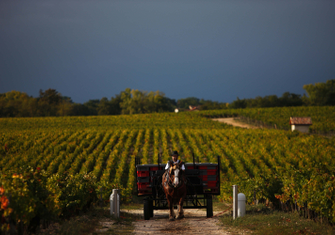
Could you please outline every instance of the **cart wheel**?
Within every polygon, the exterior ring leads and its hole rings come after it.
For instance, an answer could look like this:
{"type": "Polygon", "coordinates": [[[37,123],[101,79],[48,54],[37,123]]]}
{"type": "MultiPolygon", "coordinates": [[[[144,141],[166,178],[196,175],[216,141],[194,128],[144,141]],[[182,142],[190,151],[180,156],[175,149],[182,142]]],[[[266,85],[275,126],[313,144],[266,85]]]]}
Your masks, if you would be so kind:
{"type": "Polygon", "coordinates": [[[213,208],[212,199],[212,195],[207,195],[207,216],[208,218],[213,216],[213,208]]]}
{"type": "Polygon", "coordinates": [[[149,206],[150,208],[149,203],[150,205],[149,201],[151,200],[147,199],[144,199],[144,218],[145,220],[149,220],[150,218],[150,210],[149,206]]]}
{"type": "Polygon", "coordinates": [[[149,213],[150,217],[153,217],[153,200],[148,200],[149,202],[149,213]]]}

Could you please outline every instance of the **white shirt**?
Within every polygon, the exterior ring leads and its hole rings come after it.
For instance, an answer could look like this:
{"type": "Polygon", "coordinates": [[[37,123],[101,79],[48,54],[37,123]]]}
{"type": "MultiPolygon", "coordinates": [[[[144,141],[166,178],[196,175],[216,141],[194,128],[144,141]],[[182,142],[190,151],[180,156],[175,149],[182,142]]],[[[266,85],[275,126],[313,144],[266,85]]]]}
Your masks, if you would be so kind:
{"type": "MultiPolygon", "coordinates": [[[[170,160],[166,165],[165,170],[167,170],[170,166],[170,160]]],[[[172,160],[174,164],[177,164],[181,161],[178,160],[175,162],[172,160]]],[[[181,169],[184,170],[185,170],[185,166],[183,163],[181,169]]]]}

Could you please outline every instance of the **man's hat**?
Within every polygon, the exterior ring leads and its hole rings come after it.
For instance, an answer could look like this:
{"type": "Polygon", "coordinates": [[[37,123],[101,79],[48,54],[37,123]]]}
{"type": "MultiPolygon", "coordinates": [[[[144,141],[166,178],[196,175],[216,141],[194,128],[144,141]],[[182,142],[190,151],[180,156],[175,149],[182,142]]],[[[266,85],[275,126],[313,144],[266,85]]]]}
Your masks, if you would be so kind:
{"type": "Polygon", "coordinates": [[[173,154],[171,155],[175,155],[179,156],[178,151],[173,151],[173,154]]]}

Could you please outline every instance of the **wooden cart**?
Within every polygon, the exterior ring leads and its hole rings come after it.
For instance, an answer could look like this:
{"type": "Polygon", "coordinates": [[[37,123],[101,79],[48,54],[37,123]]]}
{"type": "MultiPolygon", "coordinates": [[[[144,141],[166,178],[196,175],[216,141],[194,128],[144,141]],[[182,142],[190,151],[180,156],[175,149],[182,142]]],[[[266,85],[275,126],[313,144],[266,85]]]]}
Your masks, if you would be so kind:
{"type": "MultiPolygon", "coordinates": [[[[218,157],[218,163],[185,163],[186,170],[185,171],[187,182],[187,195],[183,207],[186,209],[190,209],[207,208],[207,217],[213,216],[213,210],[212,199],[213,195],[220,195],[220,158],[218,157]]],[[[154,210],[168,209],[168,205],[162,185],[162,176],[165,171],[165,164],[143,164],[145,165],[136,164],[137,182],[137,195],[145,197],[144,200],[144,219],[149,220],[153,215],[154,210]]],[[[136,163],[139,163],[138,159],[136,163]]]]}

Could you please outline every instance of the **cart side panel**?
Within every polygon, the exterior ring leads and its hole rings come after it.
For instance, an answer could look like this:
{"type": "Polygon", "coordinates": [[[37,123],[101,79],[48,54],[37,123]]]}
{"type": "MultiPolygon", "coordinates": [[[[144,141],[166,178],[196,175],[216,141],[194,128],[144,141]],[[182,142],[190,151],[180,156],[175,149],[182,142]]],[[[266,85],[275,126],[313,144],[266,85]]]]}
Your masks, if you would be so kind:
{"type": "Polygon", "coordinates": [[[142,196],[151,195],[152,193],[152,189],[150,186],[150,175],[149,166],[143,165],[138,165],[136,166],[137,178],[137,190],[138,196],[142,196]]]}
{"type": "Polygon", "coordinates": [[[137,192],[138,196],[150,196],[153,194],[153,190],[152,190],[154,186],[153,184],[154,178],[153,180],[154,175],[157,171],[161,171],[165,169],[165,164],[155,165],[157,164],[146,164],[142,165],[136,165],[137,179],[137,192]]]}
{"type": "Polygon", "coordinates": [[[218,164],[210,163],[197,163],[196,165],[195,163],[195,168],[199,170],[199,178],[202,180],[203,184],[203,193],[206,194],[211,194],[218,195],[220,192],[220,183],[219,179],[220,175],[219,170],[219,166],[218,164]]]}

